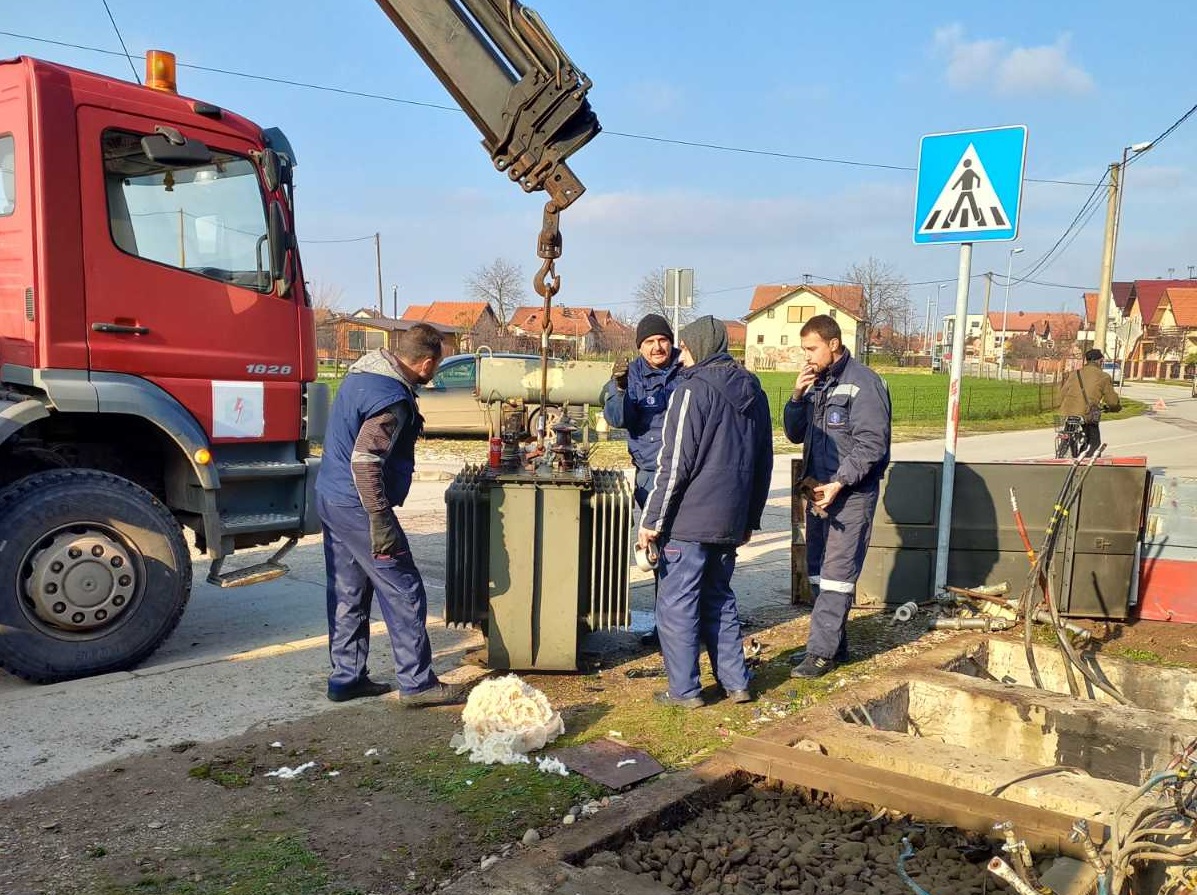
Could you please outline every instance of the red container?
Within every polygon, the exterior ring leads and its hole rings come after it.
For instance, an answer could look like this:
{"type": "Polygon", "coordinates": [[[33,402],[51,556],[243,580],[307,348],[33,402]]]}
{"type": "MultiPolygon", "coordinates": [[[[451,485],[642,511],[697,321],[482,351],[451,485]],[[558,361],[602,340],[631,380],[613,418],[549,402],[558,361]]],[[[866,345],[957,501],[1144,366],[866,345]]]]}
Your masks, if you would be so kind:
{"type": "Polygon", "coordinates": [[[489,442],[488,463],[489,468],[494,469],[500,469],[502,452],[502,439],[496,436],[490,438],[489,442]]]}

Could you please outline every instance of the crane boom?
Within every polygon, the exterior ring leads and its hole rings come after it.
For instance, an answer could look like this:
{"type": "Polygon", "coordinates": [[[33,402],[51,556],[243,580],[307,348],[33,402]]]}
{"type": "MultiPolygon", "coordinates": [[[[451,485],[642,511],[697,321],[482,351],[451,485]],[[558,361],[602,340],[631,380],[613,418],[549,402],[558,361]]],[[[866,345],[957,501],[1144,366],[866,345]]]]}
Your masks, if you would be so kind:
{"type": "Polygon", "coordinates": [[[483,145],[496,167],[529,192],[546,189],[557,212],[567,207],[586,189],[564,161],[601,131],[600,125],[585,96],[592,83],[571,61],[535,11],[514,0],[376,0],[380,6],[483,134],[483,145]]]}

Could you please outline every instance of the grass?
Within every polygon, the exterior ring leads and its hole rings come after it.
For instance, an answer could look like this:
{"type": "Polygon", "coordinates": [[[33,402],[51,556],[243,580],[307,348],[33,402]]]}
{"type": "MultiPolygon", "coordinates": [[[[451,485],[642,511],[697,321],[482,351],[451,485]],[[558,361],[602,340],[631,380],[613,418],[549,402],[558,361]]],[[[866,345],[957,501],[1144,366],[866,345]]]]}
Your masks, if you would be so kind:
{"type": "Polygon", "coordinates": [[[527,828],[544,825],[573,805],[605,795],[605,788],[575,774],[565,777],[540,772],[534,764],[479,766],[441,746],[402,756],[382,774],[381,786],[400,794],[410,794],[415,785],[438,801],[451,803],[456,811],[470,819],[486,845],[517,840],[527,828]]]}
{"type": "MultiPolygon", "coordinates": [[[[1031,417],[1052,412],[1058,403],[1056,386],[1052,383],[1025,383],[965,377],[962,381],[960,404],[960,417],[962,421],[994,420],[1031,417]]],[[[882,368],[881,373],[889,388],[895,424],[943,421],[947,407],[949,380],[947,376],[908,372],[892,372],[882,368]]],[[[792,372],[764,372],[757,374],[769,399],[775,425],[781,426],[782,409],[792,390],[796,374],[792,372]]]]}
{"type": "Polygon", "coordinates": [[[323,860],[306,846],[298,835],[278,835],[259,830],[239,830],[237,835],[228,837],[217,845],[194,850],[194,858],[217,861],[222,869],[217,873],[208,873],[199,877],[183,878],[162,874],[147,874],[135,883],[124,885],[108,883],[99,888],[101,895],[276,895],[280,893],[322,895],[363,895],[357,890],[331,884],[323,860]]]}

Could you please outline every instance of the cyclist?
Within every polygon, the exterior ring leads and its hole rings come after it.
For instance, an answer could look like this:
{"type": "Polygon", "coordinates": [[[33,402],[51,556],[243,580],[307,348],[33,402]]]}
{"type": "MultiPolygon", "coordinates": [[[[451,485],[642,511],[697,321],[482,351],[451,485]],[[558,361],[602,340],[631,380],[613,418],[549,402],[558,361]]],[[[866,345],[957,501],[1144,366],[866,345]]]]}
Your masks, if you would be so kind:
{"type": "Polygon", "coordinates": [[[1069,437],[1076,430],[1078,420],[1082,436],[1082,446],[1076,444],[1075,436],[1071,436],[1073,457],[1083,446],[1084,455],[1089,456],[1096,452],[1101,443],[1099,424],[1103,407],[1114,413],[1121,409],[1120,398],[1114,387],[1111,376],[1101,369],[1103,354],[1099,349],[1090,349],[1084,355],[1085,363],[1082,368],[1065,377],[1060,390],[1059,414],[1065,419],[1064,434],[1069,437]]]}

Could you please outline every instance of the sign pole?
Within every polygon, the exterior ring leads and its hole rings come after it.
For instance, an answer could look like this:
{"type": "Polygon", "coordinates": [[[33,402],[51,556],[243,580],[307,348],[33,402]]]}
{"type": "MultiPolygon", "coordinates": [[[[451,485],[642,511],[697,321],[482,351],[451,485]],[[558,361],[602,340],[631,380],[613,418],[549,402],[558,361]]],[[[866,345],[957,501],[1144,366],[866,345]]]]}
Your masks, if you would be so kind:
{"type": "Polygon", "coordinates": [[[952,344],[949,393],[946,416],[945,441],[940,500],[934,591],[936,598],[944,593],[947,581],[957,442],[960,407],[960,394],[965,345],[967,313],[973,243],[963,242],[960,246],[957,295],[952,344]]]}

